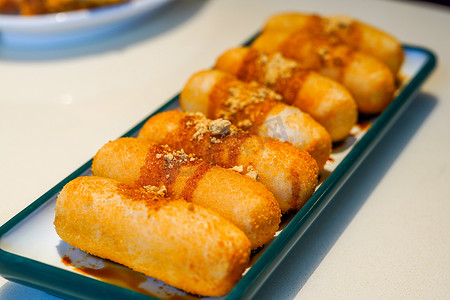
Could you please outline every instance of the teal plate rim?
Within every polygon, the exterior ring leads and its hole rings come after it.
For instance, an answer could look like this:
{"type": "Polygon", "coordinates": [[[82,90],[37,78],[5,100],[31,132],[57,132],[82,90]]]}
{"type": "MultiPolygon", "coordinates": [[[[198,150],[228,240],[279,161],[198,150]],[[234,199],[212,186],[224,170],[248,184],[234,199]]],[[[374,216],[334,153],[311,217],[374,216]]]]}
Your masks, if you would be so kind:
{"type": "MultiPolygon", "coordinates": [[[[418,51],[426,56],[426,61],[384,112],[379,115],[371,127],[318,189],[303,207],[295,215],[279,235],[265,250],[248,271],[225,298],[229,300],[242,298],[243,296],[250,297],[255,293],[316,218],[363,160],[370,152],[413,100],[420,87],[434,69],[437,63],[437,56],[430,50],[423,47],[410,45],[402,45],[406,51],[418,51]]],[[[5,279],[39,289],[53,295],[70,299],[97,299],[106,298],[115,299],[120,298],[147,299],[158,299],[151,296],[62,269],[0,249],[0,273],[5,279]]],[[[79,176],[89,169],[92,163],[91,159],[36,200],[3,225],[0,229],[0,238],[44,204],[63,188],[66,183],[79,176]]],[[[166,110],[178,102],[178,94],[127,132],[123,136],[134,136],[147,120],[155,114],[166,110]]],[[[253,38],[244,44],[248,45],[253,38]]]]}

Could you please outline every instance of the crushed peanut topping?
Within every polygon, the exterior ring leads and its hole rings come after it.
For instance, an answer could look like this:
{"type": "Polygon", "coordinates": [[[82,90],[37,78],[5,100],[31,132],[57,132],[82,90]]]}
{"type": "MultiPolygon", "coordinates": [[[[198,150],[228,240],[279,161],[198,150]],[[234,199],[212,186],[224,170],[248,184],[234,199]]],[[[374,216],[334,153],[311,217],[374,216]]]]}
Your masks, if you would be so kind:
{"type": "Polygon", "coordinates": [[[230,121],[220,118],[215,120],[210,121],[209,128],[211,135],[223,135],[221,136],[228,134],[230,131],[230,127],[231,123],[230,121]]]}
{"type": "Polygon", "coordinates": [[[328,48],[324,47],[317,49],[317,52],[319,56],[321,61],[324,62],[328,61],[330,58],[330,56],[328,48]]]}
{"type": "Polygon", "coordinates": [[[211,143],[216,144],[220,143],[221,141],[222,140],[215,138],[217,137],[211,137],[211,140],[210,138],[211,143]]]}
{"type": "Polygon", "coordinates": [[[186,115],[192,117],[199,117],[204,118],[205,116],[206,115],[201,112],[197,111],[195,112],[185,112],[186,115]]]}
{"type": "Polygon", "coordinates": [[[229,89],[229,97],[222,102],[228,109],[225,111],[220,111],[219,115],[226,119],[229,119],[231,115],[243,110],[243,109],[252,104],[255,104],[263,102],[268,98],[270,98],[278,101],[282,100],[282,96],[270,89],[262,86],[255,82],[248,84],[256,89],[248,89],[247,86],[243,86],[233,87],[229,89]]]}
{"type": "Polygon", "coordinates": [[[262,66],[264,74],[264,85],[271,86],[275,84],[280,78],[288,78],[292,73],[293,69],[297,68],[298,64],[292,60],[286,59],[278,52],[269,57],[263,54],[259,58],[258,63],[262,66]]]}
{"type": "Polygon", "coordinates": [[[261,54],[258,58],[258,62],[264,65],[268,63],[269,61],[269,59],[267,55],[263,54],[261,54]]]}
{"type": "Polygon", "coordinates": [[[184,151],[182,148],[181,150],[175,151],[175,156],[184,161],[185,162],[187,162],[188,158],[188,156],[184,151]]]}
{"type": "Polygon", "coordinates": [[[325,32],[329,34],[334,33],[338,30],[341,29],[346,29],[350,27],[352,25],[353,21],[350,17],[342,16],[334,16],[336,17],[331,17],[322,19],[322,21],[323,27],[325,32]]]}
{"type": "Polygon", "coordinates": [[[179,150],[171,150],[167,145],[161,146],[167,149],[164,150],[165,154],[156,154],[156,158],[159,159],[163,156],[165,162],[169,168],[173,168],[175,164],[184,163],[188,162],[188,160],[192,161],[196,158],[191,156],[193,155],[189,155],[189,156],[185,153],[183,149],[179,150]]]}
{"type": "Polygon", "coordinates": [[[157,186],[147,185],[143,187],[150,192],[156,194],[160,196],[165,197],[167,196],[167,188],[163,184],[159,189],[157,186]]]}
{"type": "Polygon", "coordinates": [[[249,128],[253,125],[252,121],[249,119],[244,119],[246,120],[242,120],[237,123],[237,127],[244,129],[248,129],[249,128]]]}
{"type": "Polygon", "coordinates": [[[257,88],[257,96],[259,97],[266,98],[270,98],[275,100],[280,101],[282,100],[282,96],[276,92],[271,89],[264,86],[262,86],[256,81],[252,81],[248,84],[251,86],[255,88],[257,88]]]}
{"type": "Polygon", "coordinates": [[[247,167],[247,173],[245,175],[250,177],[256,180],[260,179],[259,178],[259,175],[257,171],[255,169],[254,171],[253,165],[252,167],[251,165],[247,167]]]}
{"type": "Polygon", "coordinates": [[[196,131],[192,137],[191,140],[202,140],[204,136],[208,131],[210,120],[207,119],[203,114],[196,113],[192,114],[187,114],[191,116],[196,117],[192,125],[192,122],[188,122],[191,124],[186,123],[187,126],[190,126],[195,125],[195,129],[196,131]]]}
{"type": "Polygon", "coordinates": [[[231,170],[236,171],[240,173],[243,172],[243,166],[241,165],[237,166],[235,166],[231,168],[231,170]]]}
{"type": "Polygon", "coordinates": [[[234,135],[238,129],[236,127],[232,126],[230,121],[220,118],[215,120],[211,120],[207,118],[202,114],[191,114],[193,113],[187,115],[195,117],[195,121],[187,121],[185,126],[195,126],[195,132],[190,140],[196,140],[198,141],[203,139],[205,134],[210,133],[211,137],[210,139],[213,144],[216,144],[221,142],[219,138],[223,137],[227,135],[234,135]]]}
{"type": "MultiPolygon", "coordinates": [[[[250,165],[246,168],[246,172],[247,172],[245,175],[250,177],[256,180],[260,179],[259,178],[259,175],[257,171],[256,171],[252,165],[250,165]]],[[[242,174],[244,172],[244,168],[243,165],[238,165],[231,168],[229,169],[238,172],[242,174]]]]}
{"type": "Polygon", "coordinates": [[[174,157],[175,156],[171,153],[167,153],[169,154],[164,155],[164,159],[167,160],[165,161],[169,163],[172,162],[172,161],[174,157]]]}

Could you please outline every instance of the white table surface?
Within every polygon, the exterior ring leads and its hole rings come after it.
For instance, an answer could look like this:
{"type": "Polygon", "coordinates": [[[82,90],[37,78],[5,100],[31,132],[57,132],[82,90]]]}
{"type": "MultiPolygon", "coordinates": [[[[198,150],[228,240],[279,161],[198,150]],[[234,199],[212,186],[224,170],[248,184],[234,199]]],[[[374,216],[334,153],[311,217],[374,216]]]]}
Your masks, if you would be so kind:
{"type": "MultiPolygon", "coordinates": [[[[144,22],[94,42],[51,51],[14,50],[0,43],[0,166],[0,224],[4,223],[85,162],[107,141],[117,138],[178,92],[192,72],[211,66],[218,55],[226,49],[240,44],[254,34],[268,16],[276,12],[292,10],[325,14],[348,14],[390,32],[405,43],[427,47],[438,55],[438,65],[414,101],[355,173],[268,280],[255,299],[450,299],[450,13],[450,8],[413,2],[374,1],[255,1],[175,1],[144,22]]],[[[56,299],[46,293],[11,282],[0,277],[0,299],[56,299]]]]}

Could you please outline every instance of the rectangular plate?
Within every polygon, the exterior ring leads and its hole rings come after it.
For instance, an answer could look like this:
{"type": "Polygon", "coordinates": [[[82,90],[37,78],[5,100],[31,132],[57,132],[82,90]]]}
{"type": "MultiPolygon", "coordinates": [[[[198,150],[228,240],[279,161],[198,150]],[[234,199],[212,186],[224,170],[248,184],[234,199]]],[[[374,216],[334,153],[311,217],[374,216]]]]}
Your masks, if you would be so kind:
{"type": "MultiPolygon", "coordinates": [[[[196,298],[155,279],[146,277],[119,265],[86,254],[62,241],[55,232],[53,224],[55,203],[58,193],[67,182],[81,175],[90,175],[91,160],[86,163],[10,220],[0,228],[0,275],[9,280],[37,288],[58,296],[73,298],[120,298],[131,297],[135,299],[178,298],[196,298]],[[102,272],[106,267],[115,274],[102,272]],[[72,263],[68,264],[68,257],[72,263]]],[[[404,45],[405,61],[401,71],[404,80],[393,101],[383,113],[376,117],[366,120],[367,124],[355,126],[351,136],[346,141],[334,148],[331,159],[321,176],[321,183],[313,195],[300,211],[286,219],[274,239],[252,257],[252,265],[230,293],[222,298],[227,299],[236,299],[254,294],[319,214],[362,161],[413,100],[421,85],[435,67],[437,57],[430,51],[420,47],[404,45]]],[[[178,95],[154,113],[178,108],[178,95]]],[[[136,136],[142,126],[148,118],[147,117],[123,136],[136,136]]]]}

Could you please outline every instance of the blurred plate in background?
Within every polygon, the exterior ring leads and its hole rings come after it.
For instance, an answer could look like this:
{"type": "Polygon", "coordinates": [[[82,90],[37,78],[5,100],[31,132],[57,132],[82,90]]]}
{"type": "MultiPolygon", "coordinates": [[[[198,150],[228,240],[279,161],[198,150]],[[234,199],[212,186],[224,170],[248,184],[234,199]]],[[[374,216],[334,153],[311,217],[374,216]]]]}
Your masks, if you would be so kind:
{"type": "Polygon", "coordinates": [[[134,0],[127,2],[103,7],[58,13],[32,16],[6,15],[0,15],[0,33],[1,40],[3,45],[24,46],[51,46],[83,40],[104,34],[113,32],[128,25],[132,24],[169,1],[171,0],[134,0]]]}

